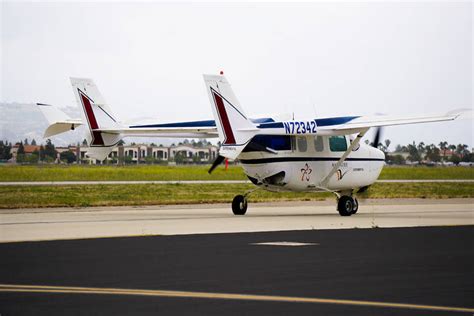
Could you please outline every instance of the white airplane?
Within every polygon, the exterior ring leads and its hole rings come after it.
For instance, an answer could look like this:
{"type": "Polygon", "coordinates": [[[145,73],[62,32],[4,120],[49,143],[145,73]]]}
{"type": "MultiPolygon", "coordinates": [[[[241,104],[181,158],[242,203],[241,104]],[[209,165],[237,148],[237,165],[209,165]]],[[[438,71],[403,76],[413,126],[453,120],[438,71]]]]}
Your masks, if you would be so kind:
{"type": "MultiPolygon", "coordinates": [[[[209,174],[225,159],[238,159],[250,181],[257,187],[270,191],[317,192],[333,192],[337,198],[337,209],[341,216],[349,216],[357,212],[359,204],[354,195],[364,191],[376,181],[384,165],[385,154],[375,147],[360,142],[362,138],[370,128],[379,128],[386,126],[455,120],[463,112],[454,110],[445,115],[413,117],[367,116],[354,116],[321,118],[302,120],[278,120],[271,118],[250,119],[242,108],[225,76],[221,75],[203,75],[215,120],[179,122],[142,125],[125,125],[117,120],[94,83],[91,79],[70,78],[77,102],[84,111],[84,119],[71,119],[55,106],[37,103],[50,125],[43,134],[45,138],[74,129],[85,122],[88,126],[88,141],[90,148],[87,153],[89,157],[100,160],[104,160],[123,137],[142,137],[210,138],[219,137],[221,144],[219,155],[210,168],[209,174]]],[[[245,215],[247,208],[247,197],[253,190],[242,195],[236,195],[232,202],[232,210],[235,215],[245,215]]],[[[379,131],[377,131],[373,144],[379,144],[379,131]]]]}

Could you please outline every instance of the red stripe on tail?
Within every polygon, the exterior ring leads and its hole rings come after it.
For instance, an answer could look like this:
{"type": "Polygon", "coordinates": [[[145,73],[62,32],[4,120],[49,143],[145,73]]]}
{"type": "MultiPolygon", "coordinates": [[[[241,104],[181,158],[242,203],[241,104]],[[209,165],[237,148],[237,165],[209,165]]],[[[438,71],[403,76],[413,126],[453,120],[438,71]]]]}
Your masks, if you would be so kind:
{"type": "Polygon", "coordinates": [[[223,100],[218,94],[213,91],[213,95],[216,103],[218,113],[224,130],[225,138],[223,145],[224,144],[236,144],[235,138],[229,121],[223,100]]]}
{"type": "Polygon", "coordinates": [[[84,107],[91,131],[92,136],[92,140],[91,145],[104,145],[104,142],[101,134],[99,131],[95,131],[93,130],[99,129],[98,123],[97,122],[93,111],[92,106],[88,97],[81,92],[83,91],[78,90],[82,103],[84,107]]]}

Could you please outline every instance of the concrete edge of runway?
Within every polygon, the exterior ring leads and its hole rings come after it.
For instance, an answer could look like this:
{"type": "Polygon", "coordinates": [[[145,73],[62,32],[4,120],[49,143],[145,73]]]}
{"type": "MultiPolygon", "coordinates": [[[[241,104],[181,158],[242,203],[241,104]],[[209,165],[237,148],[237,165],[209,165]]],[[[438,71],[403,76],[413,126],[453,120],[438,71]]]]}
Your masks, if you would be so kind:
{"type": "MultiPolygon", "coordinates": [[[[172,209],[214,209],[230,207],[231,200],[229,203],[180,204],[146,205],[101,206],[75,207],[49,207],[27,208],[0,208],[0,214],[35,213],[41,213],[45,212],[49,213],[60,212],[86,212],[109,211],[124,211],[137,210],[144,211],[149,210],[172,209]]],[[[385,199],[359,199],[360,205],[423,205],[436,203],[437,204],[472,204],[474,209],[474,198],[460,198],[438,199],[410,198],[397,198],[385,199]]],[[[265,202],[251,202],[252,208],[265,207],[279,207],[302,206],[328,206],[332,205],[337,206],[334,198],[309,201],[287,201],[265,202]]]]}
{"type": "MultiPolygon", "coordinates": [[[[144,238],[161,237],[184,236],[205,236],[216,235],[214,236],[232,234],[247,234],[249,235],[259,233],[279,233],[300,232],[311,231],[307,229],[285,229],[283,230],[269,230],[255,231],[233,232],[214,232],[192,233],[161,234],[156,234],[152,233],[139,235],[134,234],[128,235],[102,235],[86,237],[72,237],[50,238],[41,239],[5,241],[0,240],[0,244],[35,243],[58,241],[76,241],[99,240],[131,238],[144,238]]],[[[446,225],[426,226],[411,226],[403,227],[405,226],[385,227],[347,227],[337,228],[340,230],[363,230],[382,229],[415,228],[423,228],[430,227],[439,228],[462,227],[474,226],[469,224],[461,224],[457,225],[451,224],[444,224],[446,225]]],[[[316,230],[320,231],[331,231],[336,229],[330,228],[324,228],[316,230]]],[[[253,245],[259,246],[259,244],[255,244],[253,245]]]]}
{"type": "Polygon", "coordinates": [[[184,235],[257,232],[270,231],[290,231],[335,229],[440,226],[453,226],[474,225],[474,199],[432,200],[412,199],[403,201],[393,200],[383,200],[361,201],[362,209],[354,216],[342,217],[337,213],[334,201],[306,202],[265,203],[252,205],[246,216],[233,216],[229,205],[188,205],[133,207],[98,207],[83,209],[60,208],[53,209],[13,210],[0,212],[0,242],[60,240],[141,236],[184,235]]]}

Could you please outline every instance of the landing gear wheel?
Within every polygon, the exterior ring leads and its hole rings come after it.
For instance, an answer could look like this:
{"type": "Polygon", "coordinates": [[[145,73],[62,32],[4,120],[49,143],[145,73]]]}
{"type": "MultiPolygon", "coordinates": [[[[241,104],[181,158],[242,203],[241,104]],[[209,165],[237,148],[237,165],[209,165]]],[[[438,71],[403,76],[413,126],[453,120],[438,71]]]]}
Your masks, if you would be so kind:
{"type": "Polygon", "coordinates": [[[358,210],[359,204],[357,199],[355,198],[353,198],[354,203],[353,206],[352,214],[356,214],[358,210]]]}
{"type": "Polygon", "coordinates": [[[354,204],[355,206],[354,200],[352,197],[348,196],[341,196],[338,202],[338,211],[341,216],[349,216],[353,214],[354,212],[354,204]]]}
{"type": "Polygon", "coordinates": [[[247,199],[242,195],[239,195],[235,196],[232,202],[232,210],[235,216],[236,215],[245,215],[247,208],[247,199]]]}

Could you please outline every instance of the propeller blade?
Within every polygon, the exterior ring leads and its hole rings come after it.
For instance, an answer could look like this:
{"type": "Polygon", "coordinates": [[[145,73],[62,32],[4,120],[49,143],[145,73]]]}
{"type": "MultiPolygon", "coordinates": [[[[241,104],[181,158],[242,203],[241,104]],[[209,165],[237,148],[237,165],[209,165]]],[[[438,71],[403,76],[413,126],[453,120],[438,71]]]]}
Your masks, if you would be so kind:
{"type": "Polygon", "coordinates": [[[211,174],[214,169],[225,160],[225,157],[224,157],[220,155],[219,154],[212,164],[209,170],[208,171],[209,174],[211,174]]]}
{"type": "Polygon", "coordinates": [[[381,136],[382,132],[382,128],[380,127],[378,127],[375,133],[374,139],[372,145],[373,147],[378,148],[378,146],[380,143],[381,136]]]}

